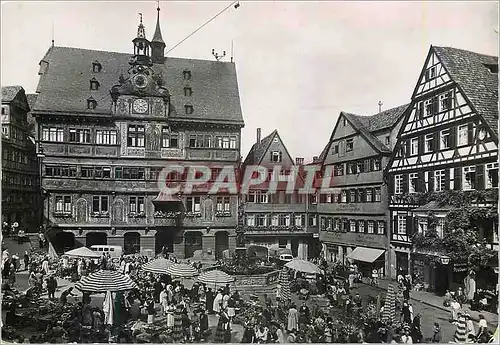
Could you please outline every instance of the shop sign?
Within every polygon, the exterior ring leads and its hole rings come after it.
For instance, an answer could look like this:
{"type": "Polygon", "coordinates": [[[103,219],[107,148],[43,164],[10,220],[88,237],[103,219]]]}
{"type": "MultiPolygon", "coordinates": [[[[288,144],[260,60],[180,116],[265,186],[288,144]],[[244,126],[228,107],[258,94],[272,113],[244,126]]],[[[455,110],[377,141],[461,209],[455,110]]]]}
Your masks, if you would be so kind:
{"type": "Polygon", "coordinates": [[[453,271],[456,273],[460,272],[464,272],[467,271],[467,263],[458,263],[453,265],[453,271]]]}

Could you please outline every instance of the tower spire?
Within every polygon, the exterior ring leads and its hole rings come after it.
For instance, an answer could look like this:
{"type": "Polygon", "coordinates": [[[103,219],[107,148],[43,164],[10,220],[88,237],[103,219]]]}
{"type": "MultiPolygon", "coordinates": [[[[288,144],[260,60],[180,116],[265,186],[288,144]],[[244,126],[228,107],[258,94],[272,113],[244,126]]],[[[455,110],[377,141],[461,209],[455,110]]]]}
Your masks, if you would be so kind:
{"type": "Polygon", "coordinates": [[[156,28],[153,37],[151,41],[152,54],[152,58],[154,63],[163,63],[164,59],[164,50],[166,46],[165,42],[163,41],[160,26],[160,10],[159,1],[157,1],[157,19],[156,28]]]}
{"type": "Polygon", "coordinates": [[[157,20],[155,32],[151,42],[157,42],[164,43],[164,40],[163,42],[160,26],[160,13],[159,0],[157,3],[157,20]]]}

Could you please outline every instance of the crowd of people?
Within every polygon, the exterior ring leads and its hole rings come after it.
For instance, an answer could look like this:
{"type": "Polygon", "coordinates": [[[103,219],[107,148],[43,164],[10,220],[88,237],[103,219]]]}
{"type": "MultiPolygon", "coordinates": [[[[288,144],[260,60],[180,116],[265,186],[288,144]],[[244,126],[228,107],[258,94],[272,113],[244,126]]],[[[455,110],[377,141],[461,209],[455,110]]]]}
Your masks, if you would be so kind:
{"type": "MultiPolygon", "coordinates": [[[[190,284],[167,275],[159,275],[144,271],[141,267],[151,259],[144,256],[124,256],[114,260],[106,253],[98,259],[72,259],[64,256],[56,261],[51,260],[45,253],[25,253],[22,264],[18,255],[10,255],[4,250],[2,264],[2,277],[11,277],[11,271],[28,270],[30,287],[25,295],[29,298],[37,298],[46,291],[49,299],[63,310],[60,318],[56,318],[47,324],[45,331],[30,338],[29,342],[82,342],[163,343],[212,341],[218,343],[235,342],[234,326],[238,324],[243,328],[241,343],[325,343],[344,342],[393,343],[443,342],[443,337],[440,324],[435,322],[433,334],[421,334],[421,315],[414,313],[410,297],[412,286],[411,277],[398,277],[395,314],[390,320],[385,318],[384,296],[362,296],[357,292],[358,274],[356,266],[329,266],[323,261],[316,262],[325,272],[312,278],[288,269],[291,296],[284,296],[281,281],[275,295],[254,296],[249,300],[243,299],[235,288],[228,285],[217,288],[198,283],[190,284]],[[95,306],[90,295],[86,294],[79,303],[69,303],[69,297],[74,294],[71,287],[64,289],[57,300],[55,293],[58,287],[56,277],[63,277],[75,281],[99,269],[117,270],[131,278],[138,285],[136,290],[115,293],[112,325],[107,325],[105,307],[95,306]],[[210,327],[211,315],[216,315],[217,328],[210,327]]],[[[467,317],[467,331],[470,339],[479,340],[488,338],[486,320],[481,319],[477,333],[470,318],[459,309],[453,318],[467,317]]],[[[187,261],[195,268],[201,271],[203,264],[187,261]]],[[[10,312],[8,326],[12,326],[15,319],[10,312]]]]}

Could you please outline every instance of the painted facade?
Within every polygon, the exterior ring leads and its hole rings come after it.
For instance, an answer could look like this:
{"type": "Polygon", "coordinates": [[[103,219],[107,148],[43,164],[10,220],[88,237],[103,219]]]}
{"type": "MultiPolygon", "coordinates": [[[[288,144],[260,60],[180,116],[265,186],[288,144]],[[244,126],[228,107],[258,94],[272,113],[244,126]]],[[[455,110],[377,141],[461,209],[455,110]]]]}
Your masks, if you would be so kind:
{"type": "MultiPolygon", "coordinates": [[[[51,47],[40,63],[39,95],[33,112],[37,119],[37,138],[46,155],[43,164],[43,187],[50,193],[45,202],[45,210],[49,228],[58,230],[56,243],[61,247],[72,246],[75,240],[87,246],[104,243],[123,246],[126,252],[163,251],[174,253],[178,258],[191,257],[198,249],[220,256],[223,250],[234,247],[238,196],[234,194],[209,195],[208,190],[198,189],[188,192],[184,190],[173,198],[164,198],[160,192],[158,181],[162,169],[169,165],[186,166],[196,164],[210,167],[214,179],[221,166],[240,166],[240,135],[243,124],[234,63],[164,57],[164,44],[158,22],[153,39],[148,42],[142,20],[136,37],[133,41],[133,54],[86,50],[77,48],[51,47]]],[[[167,183],[184,182],[188,177],[184,174],[167,174],[167,183]]]]}

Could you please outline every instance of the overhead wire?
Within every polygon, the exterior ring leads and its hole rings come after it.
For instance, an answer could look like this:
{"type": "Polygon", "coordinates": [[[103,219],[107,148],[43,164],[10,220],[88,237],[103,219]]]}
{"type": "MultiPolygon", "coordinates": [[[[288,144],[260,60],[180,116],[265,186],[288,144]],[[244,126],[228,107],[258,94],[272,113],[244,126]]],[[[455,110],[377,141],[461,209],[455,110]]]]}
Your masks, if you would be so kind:
{"type": "Polygon", "coordinates": [[[235,5],[235,9],[239,7],[239,1],[234,1],[229,5],[222,10],[207,21],[196,29],[191,33],[175,45],[169,50],[165,53],[167,54],[169,53],[181,44],[192,36],[197,32],[214,20],[222,14],[228,9],[232,6],[235,5]]]}

